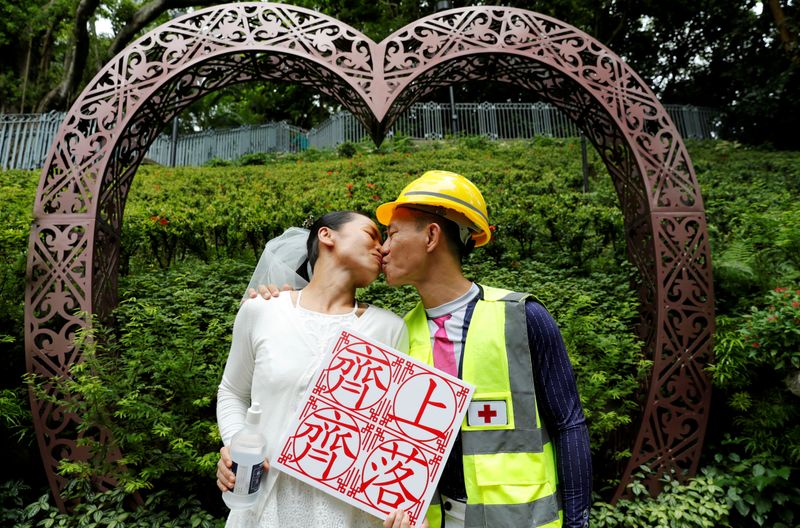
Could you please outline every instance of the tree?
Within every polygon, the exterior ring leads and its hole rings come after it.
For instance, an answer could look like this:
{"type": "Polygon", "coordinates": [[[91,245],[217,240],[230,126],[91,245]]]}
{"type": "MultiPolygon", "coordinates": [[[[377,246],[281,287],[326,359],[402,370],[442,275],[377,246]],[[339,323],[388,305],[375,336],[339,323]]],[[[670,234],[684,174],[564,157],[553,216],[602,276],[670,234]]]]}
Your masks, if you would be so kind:
{"type": "MultiPolygon", "coordinates": [[[[798,46],[798,4],[797,0],[673,0],[668,4],[655,0],[508,0],[506,4],[547,14],[582,29],[617,52],[651,85],[664,102],[716,107],[725,113],[724,135],[749,143],[767,143],[784,148],[800,148],[800,133],[787,133],[800,127],[800,50],[798,46]]],[[[224,2],[220,0],[35,0],[0,4],[0,112],[65,110],[104,63],[144,32],[188,9],[224,2]],[[113,38],[95,34],[94,23],[101,16],[111,20],[115,33],[113,38]]],[[[277,83],[262,88],[254,83],[230,88],[193,105],[189,111],[193,125],[207,126],[211,123],[241,124],[285,118],[306,127],[314,124],[337,105],[289,85],[277,83]]],[[[408,23],[434,11],[432,0],[378,0],[374,2],[349,2],[345,0],[295,0],[294,4],[316,10],[348,23],[378,41],[408,23]]],[[[531,95],[513,87],[474,83],[456,87],[457,101],[480,101],[531,100],[531,95]]],[[[435,100],[448,101],[446,90],[431,95],[435,100]]],[[[453,0],[454,8],[477,3],[453,0]]]]}

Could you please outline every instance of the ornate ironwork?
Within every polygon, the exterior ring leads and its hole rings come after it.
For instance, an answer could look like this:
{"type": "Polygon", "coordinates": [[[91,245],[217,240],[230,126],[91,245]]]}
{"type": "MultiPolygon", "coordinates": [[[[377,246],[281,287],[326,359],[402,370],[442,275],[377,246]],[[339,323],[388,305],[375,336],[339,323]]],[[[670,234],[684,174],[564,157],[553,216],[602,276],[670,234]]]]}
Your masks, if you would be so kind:
{"type": "MultiPolygon", "coordinates": [[[[71,108],[52,146],[39,184],[30,239],[26,304],[26,343],[28,371],[46,376],[64,376],[82,355],[72,342],[76,331],[88,324],[77,312],[108,314],[115,304],[121,221],[126,197],[139,163],[162,126],[188,104],[210,92],[235,83],[262,79],[299,83],[333,97],[363,121],[377,144],[401,111],[437,87],[476,80],[494,80],[527,88],[567,113],[593,143],[612,175],[624,214],[630,258],[642,275],[642,334],[653,368],[641,424],[616,497],[623,493],[633,471],[643,464],[655,470],[647,485],[658,492],[658,477],[670,470],[687,477],[696,471],[709,412],[710,384],[703,367],[712,358],[713,307],[710,253],[702,200],[690,159],[677,129],[651,90],[618,56],[585,33],[558,20],[525,10],[499,7],[472,7],[441,12],[408,25],[378,43],[333,18],[299,7],[266,3],[233,3],[194,12],[163,25],[134,42],[101,70],[71,108]]],[[[39,447],[56,498],[63,482],[54,472],[59,459],[86,456],[76,447],[75,420],[31,395],[39,447]]]]}

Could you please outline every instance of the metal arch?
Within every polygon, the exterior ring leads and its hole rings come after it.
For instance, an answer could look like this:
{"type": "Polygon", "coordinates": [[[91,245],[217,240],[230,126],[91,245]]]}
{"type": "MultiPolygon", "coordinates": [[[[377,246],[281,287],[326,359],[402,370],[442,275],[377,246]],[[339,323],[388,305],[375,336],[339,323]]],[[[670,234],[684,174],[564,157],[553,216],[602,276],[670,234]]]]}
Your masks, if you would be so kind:
{"type": "MultiPolygon", "coordinates": [[[[696,471],[708,417],[711,385],[703,367],[712,358],[711,337],[714,325],[710,254],[702,198],[686,148],[669,116],[650,89],[618,56],[584,33],[560,21],[528,11],[501,7],[474,7],[447,11],[415,21],[377,44],[353,28],[327,16],[298,7],[267,3],[234,3],[205,9],[173,20],[142,37],[114,58],[89,84],[69,112],[50,151],[40,179],[29,246],[25,320],[28,371],[46,376],[64,376],[82,354],[73,344],[74,333],[88,324],[76,312],[107,314],[116,303],[116,284],[122,215],[129,186],[140,161],[162,125],[195,99],[229,84],[261,79],[303,83],[337,99],[366,125],[377,144],[403,109],[437,87],[472,80],[498,80],[532,90],[570,115],[594,144],[612,175],[624,214],[630,258],[642,274],[642,334],[653,369],[639,431],[616,497],[621,496],[635,469],[644,464],[656,470],[647,485],[657,492],[659,476],[670,470],[687,477],[696,471]]],[[[54,473],[59,459],[85,458],[88,454],[77,446],[76,418],[31,395],[31,405],[42,458],[57,502],[63,481],[54,473]]]]}

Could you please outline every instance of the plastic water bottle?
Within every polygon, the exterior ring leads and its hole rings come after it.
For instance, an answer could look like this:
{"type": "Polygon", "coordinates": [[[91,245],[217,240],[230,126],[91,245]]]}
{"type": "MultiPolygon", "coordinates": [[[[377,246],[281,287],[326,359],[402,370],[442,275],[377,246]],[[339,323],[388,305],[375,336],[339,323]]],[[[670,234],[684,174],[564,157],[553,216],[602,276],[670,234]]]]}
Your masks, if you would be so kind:
{"type": "Polygon", "coordinates": [[[233,462],[232,469],[236,476],[233,490],[223,492],[222,497],[227,506],[233,510],[240,510],[252,508],[255,504],[259,494],[264,460],[266,452],[266,440],[259,427],[261,416],[261,410],[259,402],[252,402],[252,406],[248,409],[244,428],[234,435],[229,448],[231,457],[233,462]]]}

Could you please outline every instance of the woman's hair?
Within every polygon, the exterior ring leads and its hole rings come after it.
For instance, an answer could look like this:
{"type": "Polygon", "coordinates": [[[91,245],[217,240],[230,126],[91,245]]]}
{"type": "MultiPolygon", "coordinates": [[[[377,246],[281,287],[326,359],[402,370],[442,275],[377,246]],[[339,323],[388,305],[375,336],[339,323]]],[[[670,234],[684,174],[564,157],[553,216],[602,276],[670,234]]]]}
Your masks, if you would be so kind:
{"type": "Polygon", "coordinates": [[[366,214],[356,211],[334,211],[325,214],[316,220],[309,228],[309,233],[306,246],[308,255],[307,262],[304,262],[297,271],[298,275],[310,281],[309,270],[313,271],[316,261],[319,256],[319,246],[318,233],[321,228],[326,227],[334,231],[338,231],[343,225],[351,221],[355,215],[359,215],[369,218],[366,214]]]}

